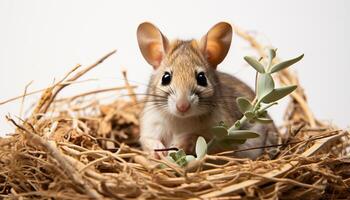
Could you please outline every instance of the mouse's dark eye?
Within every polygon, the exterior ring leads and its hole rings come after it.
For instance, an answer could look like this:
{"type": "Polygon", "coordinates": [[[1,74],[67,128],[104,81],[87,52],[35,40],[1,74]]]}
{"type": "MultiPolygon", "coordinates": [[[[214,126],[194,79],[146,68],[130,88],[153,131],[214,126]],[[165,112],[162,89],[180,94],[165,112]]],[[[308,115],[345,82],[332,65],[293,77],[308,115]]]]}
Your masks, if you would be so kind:
{"type": "Polygon", "coordinates": [[[197,80],[197,84],[201,86],[205,86],[204,87],[208,85],[207,83],[207,79],[204,73],[205,72],[201,72],[199,73],[198,73],[196,78],[197,80]]]}
{"type": "Polygon", "coordinates": [[[169,85],[171,81],[171,74],[169,72],[165,72],[162,78],[162,80],[161,84],[164,86],[169,85]]]}

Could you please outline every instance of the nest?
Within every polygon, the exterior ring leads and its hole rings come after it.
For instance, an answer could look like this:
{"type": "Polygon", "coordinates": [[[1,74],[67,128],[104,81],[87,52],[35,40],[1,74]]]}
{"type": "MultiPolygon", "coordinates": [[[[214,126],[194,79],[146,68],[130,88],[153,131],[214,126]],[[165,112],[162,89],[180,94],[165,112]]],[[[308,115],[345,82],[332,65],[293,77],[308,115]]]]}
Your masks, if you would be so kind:
{"type": "MultiPolygon", "coordinates": [[[[296,92],[292,93],[290,103],[287,109],[278,144],[270,147],[279,147],[277,155],[272,160],[265,154],[255,161],[233,157],[231,151],[213,155],[208,155],[193,168],[181,168],[164,160],[157,160],[141,150],[138,144],[139,126],[138,116],[142,108],[142,102],[136,99],[133,86],[128,83],[125,72],[125,86],[93,91],[62,99],[55,98],[60,91],[112,55],[114,50],[90,66],[83,68],[79,65],[67,74],[62,80],[45,90],[28,118],[20,121],[8,117],[9,121],[15,125],[14,133],[9,137],[0,139],[0,196],[4,198],[59,199],[180,199],[188,198],[197,199],[320,199],[345,199],[349,197],[350,173],[348,150],[350,146],[348,132],[323,123],[314,118],[308,106],[305,95],[295,75],[285,70],[276,75],[281,85],[299,84],[296,92]],[[116,90],[126,90],[131,98],[119,98],[110,104],[101,104],[98,100],[92,101],[83,100],[86,96],[115,91],[116,90]],[[159,167],[161,163],[168,167],[159,167]]],[[[247,33],[238,29],[237,34],[250,43],[260,56],[264,56],[263,46],[247,33]]],[[[268,149],[269,147],[256,147],[268,149]]]]}

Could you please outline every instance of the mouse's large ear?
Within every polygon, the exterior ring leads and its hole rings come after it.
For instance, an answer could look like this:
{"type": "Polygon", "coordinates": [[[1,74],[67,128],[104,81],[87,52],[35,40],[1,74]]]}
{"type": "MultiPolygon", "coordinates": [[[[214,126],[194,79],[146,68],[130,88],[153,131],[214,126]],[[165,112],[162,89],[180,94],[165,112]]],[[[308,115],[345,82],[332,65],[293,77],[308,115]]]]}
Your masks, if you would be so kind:
{"type": "Polygon", "coordinates": [[[154,69],[158,68],[162,60],[163,59],[168,48],[169,43],[166,37],[161,33],[157,27],[150,23],[146,22],[145,22],[141,24],[140,24],[137,30],[137,36],[139,47],[143,56],[149,64],[153,66],[154,69]]]}
{"type": "Polygon", "coordinates": [[[200,42],[200,48],[204,55],[206,56],[207,60],[212,67],[216,68],[218,64],[220,64],[228,53],[231,44],[232,36],[232,29],[231,25],[225,22],[220,22],[211,28],[205,36],[203,36],[200,42]]]}

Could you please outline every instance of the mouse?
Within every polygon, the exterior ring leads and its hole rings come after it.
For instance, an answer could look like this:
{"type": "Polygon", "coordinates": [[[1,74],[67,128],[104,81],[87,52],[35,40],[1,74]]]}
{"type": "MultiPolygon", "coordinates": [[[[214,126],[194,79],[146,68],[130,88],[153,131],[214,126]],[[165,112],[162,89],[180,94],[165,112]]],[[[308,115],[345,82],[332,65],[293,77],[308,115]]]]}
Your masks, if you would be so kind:
{"type": "MultiPolygon", "coordinates": [[[[177,39],[170,41],[156,26],[149,22],[139,24],[137,31],[137,41],[142,55],[149,65],[154,68],[149,80],[143,110],[140,117],[140,135],[139,139],[142,149],[159,158],[160,154],[153,150],[158,149],[174,148],[182,149],[188,154],[194,154],[196,140],[200,135],[208,142],[214,137],[210,130],[221,121],[228,125],[233,125],[235,121],[240,119],[243,115],[239,111],[236,101],[237,97],[245,97],[252,101],[256,94],[251,88],[236,77],[218,70],[218,66],[224,59],[229,51],[234,31],[231,25],[226,22],[220,22],[215,25],[200,39],[183,40],[177,39]]],[[[245,149],[275,144],[277,131],[274,124],[252,124],[248,122],[242,126],[258,133],[259,137],[247,140],[244,144],[232,146],[233,149],[245,149]]],[[[256,159],[263,153],[263,149],[235,152],[234,157],[256,159]]],[[[215,153],[226,150],[216,146],[210,153],[215,153]]]]}

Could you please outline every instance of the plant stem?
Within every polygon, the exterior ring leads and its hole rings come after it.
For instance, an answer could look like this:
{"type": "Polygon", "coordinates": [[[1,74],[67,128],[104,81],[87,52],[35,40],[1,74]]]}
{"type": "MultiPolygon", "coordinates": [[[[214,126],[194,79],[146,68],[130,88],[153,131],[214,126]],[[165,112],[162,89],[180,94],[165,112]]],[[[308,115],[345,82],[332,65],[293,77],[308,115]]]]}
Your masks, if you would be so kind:
{"type": "Polygon", "coordinates": [[[237,120],[235,124],[228,129],[228,132],[235,130],[239,130],[244,123],[248,120],[246,116],[244,116],[239,120],[237,120]],[[238,126],[234,125],[238,122],[238,126]]]}
{"type": "Polygon", "coordinates": [[[208,151],[215,145],[216,141],[215,137],[209,141],[207,145],[207,149],[208,151]]]}
{"type": "Polygon", "coordinates": [[[257,111],[260,113],[266,110],[270,107],[274,105],[275,105],[279,104],[277,102],[273,102],[260,109],[257,111]]]}
{"type": "MultiPolygon", "coordinates": [[[[239,120],[236,121],[233,126],[231,126],[228,130],[228,132],[235,130],[239,130],[244,123],[249,119],[245,118],[247,117],[243,115],[243,117],[239,120]],[[235,124],[239,123],[238,124],[238,125],[235,124]]],[[[208,150],[209,151],[214,145],[215,147],[216,141],[217,141],[215,137],[209,141],[207,146],[208,150]]]]}

